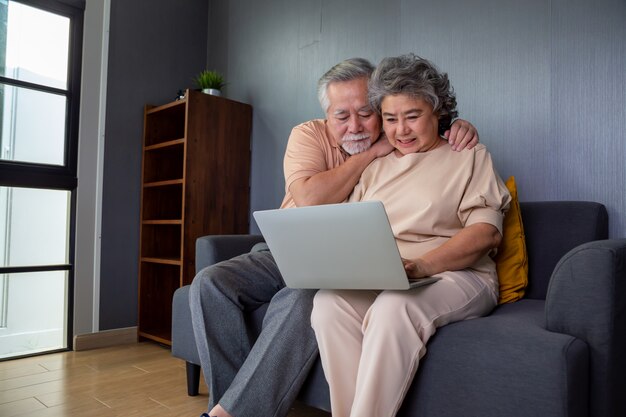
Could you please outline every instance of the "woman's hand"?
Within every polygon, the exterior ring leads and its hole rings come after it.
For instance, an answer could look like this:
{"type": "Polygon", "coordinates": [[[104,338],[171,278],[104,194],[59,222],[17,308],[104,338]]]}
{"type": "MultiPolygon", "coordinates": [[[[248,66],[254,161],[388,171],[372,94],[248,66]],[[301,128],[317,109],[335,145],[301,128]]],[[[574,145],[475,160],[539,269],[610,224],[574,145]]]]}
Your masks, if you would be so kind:
{"type": "Polygon", "coordinates": [[[440,246],[424,254],[419,258],[413,261],[402,259],[409,278],[418,278],[435,275],[444,271],[462,270],[471,266],[492,249],[499,247],[502,237],[498,229],[493,225],[486,223],[476,223],[465,227],[440,246]]]}
{"type": "Polygon", "coordinates": [[[453,150],[460,151],[466,148],[471,150],[479,141],[479,137],[476,128],[470,123],[462,119],[457,119],[452,124],[449,130],[444,133],[444,137],[448,140],[453,150]]]}
{"type": "Polygon", "coordinates": [[[423,259],[418,259],[414,261],[409,260],[402,257],[404,268],[409,279],[417,279],[427,277],[431,275],[428,271],[428,267],[423,259]]]}

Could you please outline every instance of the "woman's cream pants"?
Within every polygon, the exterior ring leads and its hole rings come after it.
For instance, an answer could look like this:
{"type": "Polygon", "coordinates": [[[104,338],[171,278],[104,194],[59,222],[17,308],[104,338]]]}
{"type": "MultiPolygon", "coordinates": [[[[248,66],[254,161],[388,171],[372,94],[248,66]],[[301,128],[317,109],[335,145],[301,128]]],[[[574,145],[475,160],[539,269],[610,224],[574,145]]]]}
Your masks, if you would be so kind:
{"type": "Polygon", "coordinates": [[[330,388],[332,417],[391,417],[395,416],[415,374],[420,360],[426,352],[426,343],[438,327],[457,321],[478,317],[489,313],[497,303],[496,290],[492,284],[480,278],[469,270],[440,273],[442,279],[430,285],[406,291],[330,290],[320,290],[315,297],[311,322],[317,338],[324,372],[330,388]]]}

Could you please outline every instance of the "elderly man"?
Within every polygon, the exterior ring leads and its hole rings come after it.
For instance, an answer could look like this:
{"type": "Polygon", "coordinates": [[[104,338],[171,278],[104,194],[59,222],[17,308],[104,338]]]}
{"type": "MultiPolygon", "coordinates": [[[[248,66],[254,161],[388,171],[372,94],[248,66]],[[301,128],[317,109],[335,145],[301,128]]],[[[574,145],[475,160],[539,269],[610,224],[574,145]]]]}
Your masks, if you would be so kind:
{"type": "MultiPolygon", "coordinates": [[[[204,269],[198,273],[191,286],[190,301],[194,331],[202,367],[210,392],[209,413],[202,416],[220,417],[286,416],[318,354],[315,337],[310,322],[314,290],[287,289],[270,251],[252,252],[204,269]],[[245,312],[253,310],[270,301],[260,336],[254,341],[249,337],[244,321],[245,312]]],[[[381,131],[381,121],[368,103],[367,90],[368,80],[374,68],[366,59],[355,58],[343,61],[333,67],[318,82],[318,98],[327,118],[309,121],[294,128],[289,139],[284,161],[286,192],[281,208],[341,202],[345,200],[359,180],[361,173],[375,158],[386,155],[393,149],[386,140],[378,141],[381,131]]],[[[467,121],[457,120],[446,134],[456,150],[474,146],[478,140],[476,130],[467,121]]]]}

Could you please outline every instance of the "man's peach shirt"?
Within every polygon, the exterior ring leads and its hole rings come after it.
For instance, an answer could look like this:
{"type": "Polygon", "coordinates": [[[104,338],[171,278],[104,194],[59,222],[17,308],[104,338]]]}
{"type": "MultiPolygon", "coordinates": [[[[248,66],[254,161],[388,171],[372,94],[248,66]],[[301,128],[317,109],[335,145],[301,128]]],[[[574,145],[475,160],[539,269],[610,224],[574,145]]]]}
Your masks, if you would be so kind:
{"type": "Polygon", "coordinates": [[[295,203],[289,189],[292,183],[299,179],[313,176],[318,173],[327,171],[342,165],[349,156],[339,145],[328,130],[326,120],[316,119],[301,124],[293,128],[287,146],[284,159],[285,196],[280,208],[295,207],[295,203]]]}

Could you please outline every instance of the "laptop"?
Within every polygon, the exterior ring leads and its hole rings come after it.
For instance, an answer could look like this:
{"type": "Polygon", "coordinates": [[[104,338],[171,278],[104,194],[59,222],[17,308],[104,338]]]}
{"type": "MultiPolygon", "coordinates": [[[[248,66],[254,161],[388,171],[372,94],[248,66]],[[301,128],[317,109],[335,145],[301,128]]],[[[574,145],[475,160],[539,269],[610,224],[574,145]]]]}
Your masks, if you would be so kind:
{"type": "Polygon", "coordinates": [[[255,211],[253,215],[276,262],[286,284],[289,288],[334,289],[406,290],[435,282],[440,277],[429,277],[416,280],[408,280],[384,206],[381,201],[368,201],[271,210],[255,211]]]}

